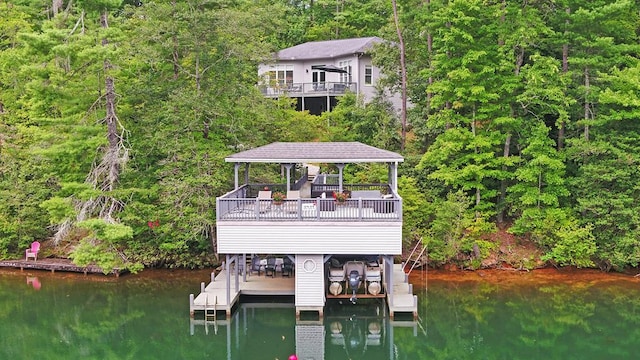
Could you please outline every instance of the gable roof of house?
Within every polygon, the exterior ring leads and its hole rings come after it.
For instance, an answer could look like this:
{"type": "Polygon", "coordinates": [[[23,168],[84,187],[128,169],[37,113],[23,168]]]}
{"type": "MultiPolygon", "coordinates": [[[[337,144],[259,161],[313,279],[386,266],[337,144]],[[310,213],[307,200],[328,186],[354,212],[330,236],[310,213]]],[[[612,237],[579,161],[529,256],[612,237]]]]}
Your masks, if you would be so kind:
{"type": "Polygon", "coordinates": [[[225,158],[225,162],[250,163],[366,163],[404,162],[404,158],[399,154],[357,142],[275,142],[267,145],[244,151],[231,155],[225,158]]]}
{"type": "Polygon", "coordinates": [[[356,38],[335,40],[308,42],[278,51],[275,57],[279,60],[304,60],[324,58],[334,58],[348,55],[365,53],[371,49],[374,44],[384,42],[380,37],[365,37],[363,38],[356,38]]]}

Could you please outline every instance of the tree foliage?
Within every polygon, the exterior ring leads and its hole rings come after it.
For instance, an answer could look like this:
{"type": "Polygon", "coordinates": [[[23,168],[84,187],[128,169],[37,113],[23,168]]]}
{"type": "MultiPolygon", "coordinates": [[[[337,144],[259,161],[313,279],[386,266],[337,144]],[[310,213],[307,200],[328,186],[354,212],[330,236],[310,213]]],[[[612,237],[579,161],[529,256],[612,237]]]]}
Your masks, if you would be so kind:
{"type": "MultiPolygon", "coordinates": [[[[619,269],[640,264],[640,166],[640,48],[638,41],[640,15],[633,0],[497,1],[396,0],[396,20],[390,2],[378,0],[248,1],[189,0],[185,1],[64,1],[63,7],[39,0],[19,0],[0,4],[0,258],[18,255],[29,242],[54,236],[52,225],[69,224],[67,238],[78,244],[77,257],[110,263],[119,259],[146,266],[200,266],[213,264],[215,197],[229,190],[232,170],[221,160],[236,149],[280,141],[358,141],[402,153],[407,160],[400,170],[405,194],[405,240],[425,239],[437,264],[492,246],[481,237],[497,223],[540,247],[551,261],[561,264],[619,269]],[[390,41],[374,50],[374,63],[384,70],[382,85],[399,90],[401,62],[396,40],[403,38],[407,93],[411,104],[405,125],[383,91],[367,105],[355,94],[345,94],[333,112],[317,116],[295,111],[290,99],[265,99],[256,89],[258,63],[267,61],[275,50],[306,41],[377,35],[390,41]],[[108,218],[107,225],[132,231],[113,243],[109,234],[79,224],[108,218]]],[[[382,172],[374,167],[346,173],[355,180],[376,177],[382,172]]]]}

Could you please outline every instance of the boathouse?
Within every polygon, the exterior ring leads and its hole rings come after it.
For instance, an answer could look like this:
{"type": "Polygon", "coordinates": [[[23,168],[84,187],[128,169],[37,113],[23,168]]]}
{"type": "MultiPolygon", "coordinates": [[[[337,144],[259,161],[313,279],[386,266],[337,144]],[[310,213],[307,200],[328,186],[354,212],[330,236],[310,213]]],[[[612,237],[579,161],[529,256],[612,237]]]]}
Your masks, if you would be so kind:
{"type": "Polygon", "coordinates": [[[216,199],[217,253],[225,258],[224,268],[208,285],[202,284],[200,296],[190,296],[190,312],[201,311],[210,312],[225,310],[228,318],[240,294],[283,295],[294,295],[297,316],[306,311],[317,312],[322,319],[326,299],[344,299],[345,303],[353,303],[366,298],[381,298],[386,300],[390,315],[406,312],[417,316],[417,299],[400,264],[394,264],[394,258],[402,253],[402,199],[398,193],[398,165],[404,160],[400,154],[356,142],[317,142],[289,143],[279,142],[229,155],[224,161],[234,163],[234,189],[216,199]],[[345,183],[343,173],[346,166],[363,163],[386,164],[387,178],[385,182],[368,184],[345,183]],[[267,184],[255,181],[261,174],[252,174],[252,167],[261,168],[256,164],[280,164],[282,176],[281,183],[267,184]]]}

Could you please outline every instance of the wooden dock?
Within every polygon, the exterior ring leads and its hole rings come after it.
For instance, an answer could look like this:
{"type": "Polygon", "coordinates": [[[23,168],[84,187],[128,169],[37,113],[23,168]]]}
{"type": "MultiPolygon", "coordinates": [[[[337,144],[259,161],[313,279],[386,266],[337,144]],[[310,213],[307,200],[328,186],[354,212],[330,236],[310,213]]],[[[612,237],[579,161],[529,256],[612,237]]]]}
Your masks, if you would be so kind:
{"type": "Polygon", "coordinates": [[[18,268],[22,271],[26,269],[33,270],[39,270],[55,272],[57,271],[82,273],[86,275],[89,274],[97,274],[114,275],[117,277],[124,272],[119,269],[114,269],[106,273],[100,267],[93,265],[86,266],[84,267],[73,264],[70,259],[54,259],[44,258],[46,259],[30,260],[8,260],[0,261],[0,267],[9,268],[18,268]]]}

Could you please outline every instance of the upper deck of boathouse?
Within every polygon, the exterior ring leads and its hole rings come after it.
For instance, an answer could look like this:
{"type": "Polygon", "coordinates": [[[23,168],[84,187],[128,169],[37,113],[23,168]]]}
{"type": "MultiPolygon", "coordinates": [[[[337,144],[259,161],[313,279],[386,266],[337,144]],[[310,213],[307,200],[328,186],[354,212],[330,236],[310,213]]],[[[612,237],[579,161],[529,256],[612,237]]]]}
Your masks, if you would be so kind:
{"type": "MultiPolygon", "coordinates": [[[[318,185],[311,183],[311,191],[301,192],[301,198],[285,199],[277,202],[270,199],[259,199],[256,194],[259,190],[265,187],[272,189],[284,188],[283,184],[256,184],[244,185],[224,195],[217,199],[217,221],[311,221],[322,222],[347,221],[364,222],[373,221],[396,222],[402,220],[402,199],[387,184],[356,184],[344,185],[343,189],[351,194],[349,199],[341,203],[336,202],[332,196],[334,185],[318,185]],[[366,188],[369,190],[350,190],[358,188],[366,188]]],[[[285,192],[285,190],[275,190],[285,192]]]]}
{"type": "Polygon", "coordinates": [[[234,189],[216,199],[216,217],[218,221],[311,221],[322,222],[333,221],[365,222],[369,221],[402,222],[402,200],[397,192],[397,166],[403,160],[402,156],[396,153],[356,142],[308,142],[306,143],[274,143],[228,156],[225,161],[235,163],[234,172],[234,189]],[[377,163],[388,164],[387,183],[363,184],[346,184],[342,176],[346,164],[377,163]],[[278,184],[250,183],[249,167],[253,163],[271,163],[280,164],[285,170],[284,183],[278,184]],[[338,170],[338,174],[308,174],[307,164],[331,164],[338,170]],[[270,198],[260,198],[257,193],[266,189],[272,193],[279,192],[287,194],[291,191],[296,191],[297,196],[280,201],[275,201],[270,198]],[[351,197],[344,202],[335,201],[333,193],[349,193],[351,197]],[[241,184],[241,168],[244,163],[244,184],[241,184]],[[296,170],[302,164],[303,171],[296,175],[296,170]]]}

